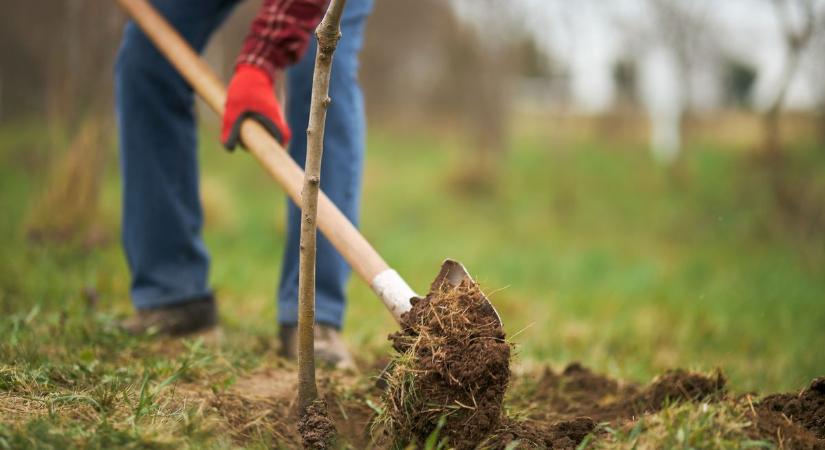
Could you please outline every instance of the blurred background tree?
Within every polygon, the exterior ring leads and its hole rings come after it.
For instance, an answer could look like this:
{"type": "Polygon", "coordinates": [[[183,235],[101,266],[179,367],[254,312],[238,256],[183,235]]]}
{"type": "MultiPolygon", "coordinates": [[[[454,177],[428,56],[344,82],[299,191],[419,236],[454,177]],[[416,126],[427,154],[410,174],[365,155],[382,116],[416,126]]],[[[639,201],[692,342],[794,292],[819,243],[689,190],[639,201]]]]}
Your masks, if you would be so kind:
{"type": "Polygon", "coordinates": [[[817,8],[818,0],[771,0],[775,10],[775,15],[785,48],[785,56],[782,70],[773,99],[767,108],[764,115],[765,126],[764,130],[765,134],[764,149],[766,158],[775,166],[781,165],[782,155],[782,142],[780,116],[784,103],[792,82],[797,74],[805,50],[813,39],[821,30],[825,18],[817,8]]]}
{"type": "Polygon", "coordinates": [[[787,161],[781,116],[793,81],[797,78],[808,48],[823,30],[825,23],[825,8],[820,0],[771,0],[779,33],[783,41],[785,53],[775,91],[763,114],[763,129],[764,137],[762,157],[775,201],[793,225],[807,233],[824,225],[823,208],[819,192],[811,187],[807,176],[800,177],[799,171],[786,169],[787,161]]]}
{"type": "MultiPolygon", "coordinates": [[[[90,245],[104,237],[100,227],[94,225],[99,196],[100,182],[112,136],[112,102],[113,96],[112,69],[118,40],[124,20],[115,2],[71,1],[47,1],[35,5],[25,2],[12,2],[4,6],[4,13],[0,18],[0,120],[19,122],[25,118],[45,118],[41,125],[49,135],[52,158],[43,162],[50,175],[39,199],[33,204],[26,222],[29,237],[39,241],[52,240],[62,241],[80,239],[90,245]]],[[[32,149],[19,149],[28,153],[32,149]]]]}
{"type": "Polygon", "coordinates": [[[474,22],[462,21],[451,4],[438,0],[407,1],[401,0],[383,0],[378,2],[369,24],[367,44],[364,49],[362,79],[366,87],[368,106],[373,117],[381,118],[383,125],[402,124],[410,131],[417,126],[451,131],[466,138],[467,147],[471,149],[465,156],[467,164],[456,175],[457,185],[463,188],[485,190],[494,185],[500,160],[507,147],[507,124],[514,71],[521,65],[527,70],[541,70],[541,63],[537,61],[516,61],[518,56],[522,59],[541,58],[537,51],[529,49],[531,36],[516,30],[507,4],[493,1],[473,2],[474,22]],[[518,46],[523,51],[516,56],[518,46]]]}
{"type": "Polygon", "coordinates": [[[77,127],[82,122],[84,114],[111,115],[112,83],[112,66],[124,19],[115,2],[82,1],[41,1],[35,5],[25,2],[11,2],[4,6],[4,13],[0,18],[0,112],[5,119],[18,119],[22,116],[46,117],[49,125],[77,127]]]}
{"type": "MultiPolygon", "coordinates": [[[[370,122],[374,128],[416,133],[420,130],[442,134],[460,142],[462,165],[455,167],[452,185],[462,192],[488,193],[497,186],[515,128],[538,127],[556,147],[573,135],[588,134],[619,142],[647,142],[655,158],[669,167],[680,160],[685,143],[694,136],[732,137],[734,129],[762,127],[762,143],[755,132],[740,132],[737,137],[776,156],[781,153],[782,110],[793,111],[793,132],[812,129],[825,141],[825,91],[822,87],[824,3],[820,0],[731,1],[723,4],[702,0],[639,0],[624,2],[525,0],[515,2],[456,0],[378,0],[369,24],[360,68],[370,122]],[[753,109],[762,110],[761,126],[753,109]]],[[[56,168],[71,165],[61,160],[102,159],[112,140],[112,66],[125,19],[112,2],[42,0],[37,8],[23,2],[10,2],[0,20],[0,119],[7,123],[42,117],[52,138],[48,164],[52,173],[77,173],[78,178],[107,166],[101,163],[79,164],[80,171],[56,168]],[[98,150],[79,158],[66,155],[72,141],[87,140],[94,134],[98,150]],[[101,132],[80,134],[93,115],[101,132]]],[[[236,54],[260,2],[244,1],[207,47],[207,59],[228,80],[236,54]]],[[[63,182],[77,183],[72,176],[54,175],[63,182]]],[[[215,124],[212,114],[202,114],[202,120],[215,124]]],[[[66,191],[56,185],[43,191],[66,191]]]]}

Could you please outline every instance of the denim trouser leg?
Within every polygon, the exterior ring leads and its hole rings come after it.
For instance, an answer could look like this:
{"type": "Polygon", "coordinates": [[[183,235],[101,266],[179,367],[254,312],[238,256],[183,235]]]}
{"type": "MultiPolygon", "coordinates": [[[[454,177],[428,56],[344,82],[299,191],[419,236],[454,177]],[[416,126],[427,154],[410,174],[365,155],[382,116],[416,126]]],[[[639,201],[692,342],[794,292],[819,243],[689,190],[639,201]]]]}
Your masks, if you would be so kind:
{"type": "MultiPolygon", "coordinates": [[[[209,295],[208,278],[209,258],[201,237],[202,217],[198,185],[197,143],[192,90],[134,23],[129,22],[125,30],[115,69],[116,104],[123,185],[122,240],[131,274],[130,290],[133,303],[138,309],[165,306],[209,295]]],[[[197,51],[201,51],[212,33],[229,13],[237,0],[152,0],[154,5],[197,51]]]]}
{"type": "MultiPolygon", "coordinates": [[[[365,140],[365,123],[363,97],[357,78],[358,58],[366,19],[372,7],[371,0],[352,0],[347,3],[342,23],[342,37],[334,55],[330,85],[331,104],[327,113],[321,176],[321,188],[350,220],[357,225],[365,140]]],[[[345,289],[351,270],[349,266],[323,235],[319,233],[317,245],[316,300],[316,321],[341,328],[345,304],[345,289]]],[[[287,117],[294,136],[289,148],[291,156],[303,167],[306,157],[306,130],[308,122],[314,64],[317,43],[313,37],[306,55],[287,73],[287,117]]],[[[279,322],[283,324],[297,324],[297,293],[299,264],[300,210],[289,200],[287,240],[278,295],[279,322]]]]}

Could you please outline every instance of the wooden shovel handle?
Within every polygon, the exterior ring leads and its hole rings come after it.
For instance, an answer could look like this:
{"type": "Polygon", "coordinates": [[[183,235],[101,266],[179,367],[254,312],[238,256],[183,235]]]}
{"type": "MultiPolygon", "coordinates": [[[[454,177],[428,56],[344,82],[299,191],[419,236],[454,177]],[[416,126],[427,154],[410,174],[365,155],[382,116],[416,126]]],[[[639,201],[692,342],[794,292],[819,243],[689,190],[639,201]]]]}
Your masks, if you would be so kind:
{"type": "MultiPolygon", "coordinates": [[[[226,91],[218,77],[190,46],[146,0],[117,0],[161,52],[193,88],[217,114],[223,115],[226,91]]],[[[322,191],[319,196],[317,223],[322,232],[361,278],[370,286],[377,275],[389,269],[388,265],[337,207],[336,207],[322,191]]],[[[275,139],[257,122],[248,119],[242,123],[240,133],[241,139],[249,153],[253,155],[270,175],[277,181],[296,204],[301,205],[300,192],[304,175],[302,170],[275,139]]]]}

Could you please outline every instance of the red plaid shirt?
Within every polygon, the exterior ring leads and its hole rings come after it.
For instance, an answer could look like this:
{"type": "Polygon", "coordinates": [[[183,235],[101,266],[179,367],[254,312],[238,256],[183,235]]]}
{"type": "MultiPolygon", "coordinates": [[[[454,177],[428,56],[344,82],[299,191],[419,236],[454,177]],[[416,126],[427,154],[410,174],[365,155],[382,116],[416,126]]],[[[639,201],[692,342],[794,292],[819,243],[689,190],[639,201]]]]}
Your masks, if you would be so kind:
{"type": "Polygon", "coordinates": [[[321,20],[328,0],[263,0],[263,3],[244,42],[241,53],[235,64],[250,64],[264,69],[273,79],[277,70],[282,69],[298,60],[303,54],[306,49],[310,35],[321,20]]]}

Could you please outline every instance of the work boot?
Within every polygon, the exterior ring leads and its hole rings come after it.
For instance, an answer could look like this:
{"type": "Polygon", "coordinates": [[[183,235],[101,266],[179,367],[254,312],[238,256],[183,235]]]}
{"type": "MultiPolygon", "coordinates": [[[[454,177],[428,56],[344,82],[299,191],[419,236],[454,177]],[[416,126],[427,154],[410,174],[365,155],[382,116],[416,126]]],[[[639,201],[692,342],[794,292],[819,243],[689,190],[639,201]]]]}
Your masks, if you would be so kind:
{"type": "Polygon", "coordinates": [[[216,303],[212,295],[204,298],[164,307],[141,309],[137,310],[136,314],[121,323],[121,327],[130,334],[139,335],[150,333],[165,336],[178,337],[209,330],[215,327],[217,323],[216,303]]]}
{"type": "MultiPolygon", "coordinates": [[[[334,327],[324,324],[316,324],[314,328],[314,349],[316,361],[332,366],[339,369],[350,369],[355,368],[354,362],[342,339],[338,330],[334,327]]],[[[280,325],[279,336],[281,346],[280,355],[290,360],[297,360],[298,348],[298,331],[296,325],[280,325]]]]}

